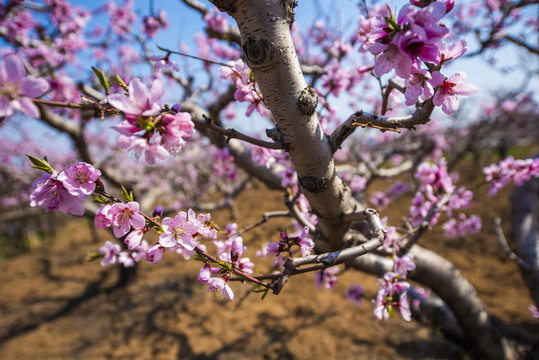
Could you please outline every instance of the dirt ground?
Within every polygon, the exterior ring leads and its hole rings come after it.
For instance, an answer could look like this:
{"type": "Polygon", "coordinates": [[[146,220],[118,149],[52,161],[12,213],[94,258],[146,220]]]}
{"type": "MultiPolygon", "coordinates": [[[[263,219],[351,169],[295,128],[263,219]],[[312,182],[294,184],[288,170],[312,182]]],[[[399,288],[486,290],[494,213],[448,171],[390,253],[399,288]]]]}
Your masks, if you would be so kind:
{"type": "MultiPolygon", "coordinates": [[[[34,246],[30,252],[14,258],[0,260],[0,358],[6,359],[347,359],[468,359],[464,350],[445,339],[428,327],[415,321],[405,322],[398,316],[387,322],[374,319],[372,299],[377,295],[376,278],[352,271],[344,272],[333,291],[317,290],[313,274],[293,277],[279,296],[268,295],[263,301],[245,285],[232,283],[237,301],[231,302],[208,291],[196,281],[200,263],[181,259],[173,254],[165,254],[165,259],[159,265],[139,264],[137,281],[123,288],[115,288],[119,272],[117,267],[102,268],[98,262],[86,262],[86,253],[96,251],[103,242],[112,238],[107,232],[100,233],[99,243],[94,243],[87,223],[79,221],[69,224],[66,231],[57,235],[54,242],[34,246]],[[362,284],[367,296],[359,308],[343,294],[350,284],[362,284]]],[[[436,230],[421,239],[421,244],[447,257],[463,272],[477,289],[488,310],[516,333],[539,341],[539,322],[529,314],[528,307],[532,302],[514,263],[505,256],[491,230],[482,204],[478,202],[476,209],[484,220],[484,231],[478,235],[456,240],[444,238],[436,230]]],[[[246,191],[238,200],[237,220],[242,226],[256,222],[263,211],[284,209],[281,193],[269,191],[260,185],[246,191]],[[267,200],[260,200],[263,193],[267,200]]],[[[282,221],[272,221],[244,235],[251,257],[263,242],[279,240],[276,228],[287,225],[282,221]]],[[[505,189],[491,204],[501,218],[510,211],[509,189],[505,189]]],[[[383,213],[396,217],[408,200],[383,213]]],[[[224,212],[216,215],[216,223],[225,226],[228,214],[224,212]]],[[[504,229],[509,232],[510,224],[504,223],[504,229]]]]}

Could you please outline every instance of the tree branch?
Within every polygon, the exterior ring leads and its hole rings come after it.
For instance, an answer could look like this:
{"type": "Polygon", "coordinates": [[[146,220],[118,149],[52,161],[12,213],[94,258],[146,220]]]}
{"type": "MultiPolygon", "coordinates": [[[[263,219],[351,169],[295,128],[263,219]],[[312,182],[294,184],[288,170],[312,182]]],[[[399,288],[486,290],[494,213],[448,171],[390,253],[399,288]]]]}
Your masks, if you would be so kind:
{"type": "Polygon", "coordinates": [[[355,130],[358,126],[367,127],[374,127],[383,130],[395,131],[400,128],[413,129],[415,125],[426,124],[430,119],[434,106],[431,99],[421,102],[416,105],[416,110],[414,114],[402,117],[386,117],[361,111],[358,111],[353,114],[330,135],[330,140],[333,151],[339,149],[342,144],[355,130]]]}
{"type": "Polygon", "coordinates": [[[373,233],[373,237],[363,244],[353,247],[324,254],[307,256],[299,258],[291,258],[287,259],[284,265],[285,268],[278,280],[274,283],[273,292],[275,295],[279,294],[283,287],[291,276],[299,271],[301,266],[309,264],[322,264],[303,269],[304,272],[317,270],[341,264],[373,251],[382,245],[387,232],[382,225],[377,211],[369,208],[364,210],[361,214],[368,222],[373,233]]]}

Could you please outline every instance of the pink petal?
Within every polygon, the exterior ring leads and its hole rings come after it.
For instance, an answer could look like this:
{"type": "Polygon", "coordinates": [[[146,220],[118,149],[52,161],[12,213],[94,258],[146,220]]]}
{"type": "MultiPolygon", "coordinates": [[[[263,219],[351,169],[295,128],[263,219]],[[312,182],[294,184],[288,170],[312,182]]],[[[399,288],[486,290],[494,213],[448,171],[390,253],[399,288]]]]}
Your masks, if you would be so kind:
{"type": "Polygon", "coordinates": [[[142,229],[145,225],[145,219],[140,213],[136,213],[131,216],[131,220],[132,226],[136,229],[142,229]]]}
{"type": "Polygon", "coordinates": [[[385,74],[390,72],[392,70],[393,66],[392,62],[388,59],[388,55],[384,51],[384,53],[380,55],[377,59],[375,63],[374,70],[374,74],[379,77],[385,74]]]}
{"type": "Polygon", "coordinates": [[[472,83],[457,83],[453,88],[456,94],[462,97],[468,97],[473,95],[477,93],[478,89],[476,85],[472,83]]]}
{"type": "Polygon", "coordinates": [[[139,115],[142,111],[136,106],[133,103],[129,98],[124,95],[120,94],[114,94],[107,96],[107,102],[115,108],[127,114],[139,115]]]}
{"type": "Polygon", "coordinates": [[[458,72],[448,78],[447,82],[452,83],[458,83],[463,81],[467,76],[465,72],[458,72]]]}
{"type": "Polygon", "coordinates": [[[429,81],[433,87],[436,87],[442,85],[445,79],[445,75],[444,77],[439,71],[435,71],[430,75],[432,75],[432,79],[429,81]]]}
{"type": "Polygon", "coordinates": [[[0,97],[0,118],[1,118],[12,115],[14,111],[10,101],[7,97],[1,96],[0,97]]]}
{"type": "Polygon", "coordinates": [[[10,54],[5,56],[1,65],[0,66],[0,81],[3,82],[16,83],[26,76],[26,70],[22,62],[19,57],[14,54],[10,54]]]}
{"type": "Polygon", "coordinates": [[[160,99],[164,92],[162,83],[159,79],[155,79],[153,83],[150,92],[149,96],[149,100],[152,105],[158,101],[160,99]]]}
{"type": "Polygon", "coordinates": [[[15,109],[19,110],[32,117],[36,119],[40,117],[40,113],[38,108],[33,102],[30,98],[24,97],[12,101],[12,105],[15,109]]]}
{"type": "Polygon", "coordinates": [[[38,97],[42,95],[49,89],[49,83],[44,79],[37,79],[29,77],[25,77],[20,83],[19,94],[24,96],[33,97],[33,98],[38,97]]]}
{"type": "Polygon", "coordinates": [[[172,247],[177,245],[178,243],[174,236],[172,234],[168,233],[164,233],[160,235],[159,240],[159,244],[163,246],[164,247],[172,247]]]}
{"type": "Polygon", "coordinates": [[[132,79],[129,85],[129,97],[131,101],[135,102],[140,110],[145,109],[148,101],[148,90],[145,84],[141,82],[141,80],[137,78],[132,79]]]}
{"type": "Polygon", "coordinates": [[[448,115],[450,115],[454,114],[457,110],[459,105],[458,100],[458,98],[454,95],[447,95],[443,97],[442,102],[442,111],[448,115]]]}

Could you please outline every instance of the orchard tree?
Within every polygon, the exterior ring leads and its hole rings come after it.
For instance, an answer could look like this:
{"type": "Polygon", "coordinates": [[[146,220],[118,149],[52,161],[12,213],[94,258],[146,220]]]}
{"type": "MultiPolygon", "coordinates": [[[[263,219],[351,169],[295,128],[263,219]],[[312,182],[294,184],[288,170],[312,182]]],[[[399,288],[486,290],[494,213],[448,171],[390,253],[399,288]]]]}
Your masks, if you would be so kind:
{"type": "MultiPolygon", "coordinates": [[[[398,313],[406,320],[422,317],[477,358],[515,358],[530,349],[508,341],[507,335],[491,317],[470,282],[447,260],[427,248],[429,229],[439,226],[448,237],[459,237],[482,230],[480,218],[465,211],[473,202],[474,192],[458,184],[458,175],[451,171],[465,154],[496,150],[504,153],[509,146],[537,142],[537,105],[531,76],[525,76],[519,86],[489,97],[481,106],[461,103],[479,91],[458,65],[462,58],[483,57],[486,63],[510,74],[513,70],[499,60],[499,54],[509,48],[528,61],[511,65],[533,75],[537,61],[537,1],[490,0],[466,2],[417,0],[395,6],[379,2],[357,1],[353,23],[343,28],[329,15],[305,27],[295,23],[295,0],[178,0],[175,13],[156,8],[151,0],[147,14],[137,13],[134,1],[110,1],[89,10],[62,0],[27,1],[8,0],[0,6],[0,33],[3,57],[0,64],[1,178],[6,184],[2,194],[3,208],[22,201],[45,210],[91,216],[96,228],[109,228],[117,241],[107,240],[95,255],[104,266],[118,262],[130,269],[141,259],[156,264],[165,256],[177,254],[202,261],[198,281],[234,300],[230,281],[241,280],[264,294],[279,294],[296,275],[316,271],[319,285],[332,288],[342,266],[379,275],[374,317],[386,320],[398,313]],[[234,198],[254,180],[283,192],[286,210],[262,214],[259,224],[215,224],[210,213],[220,208],[233,208],[234,198]],[[259,249],[259,255],[275,257],[274,266],[265,274],[254,274],[254,263],[244,255],[242,234],[276,217],[291,218],[291,229],[266,235],[276,240],[259,249]],[[193,42],[165,47],[158,34],[175,25],[179,11],[201,16],[204,31],[194,35],[193,42]],[[378,212],[406,193],[413,198],[401,226],[398,219],[381,218],[378,212]],[[385,191],[366,192],[375,179],[393,179],[385,191]],[[149,231],[159,234],[159,241],[149,245],[144,238],[149,231]],[[409,279],[428,288],[439,297],[428,296],[428,291],[408,283],[409,279]],[[414,182],[402,182],[403,174],[411,174],[414,182]]],[[[484,169],[485,183],[493,197],[506,183],[525,184],[514,196],[528,199],[513,211],[514,244],[508,244],[496,217],[498,235],[508,255],[519,264],[535,304],[529,309],[539,318],[539,237],[537,233],[537,195],[538,159],[516,160],[509,157],[484,169]]],[[[363,293],[357,284],[346,293],[353,302],[360,303],[363,293]]]]}

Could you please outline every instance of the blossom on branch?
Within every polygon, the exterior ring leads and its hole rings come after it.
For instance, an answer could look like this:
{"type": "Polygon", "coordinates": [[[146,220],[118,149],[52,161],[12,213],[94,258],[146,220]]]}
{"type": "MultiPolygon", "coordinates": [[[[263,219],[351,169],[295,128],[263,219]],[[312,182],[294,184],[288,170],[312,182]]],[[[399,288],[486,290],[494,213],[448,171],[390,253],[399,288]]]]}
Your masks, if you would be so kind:
{"type": "Polygon", "coordinates": [[[59,211],[65,213],[70,213],[74,215],[84,215],[84,209],[81,203],[85,197],[80,191],[74,190],[59,179],[60,175],[56,171],[53,174],[43,173],[41,177],[35,180],[32,185],[32,192],[30,195],[30,207],[43,206],[46,212],[53,211],[59,211]]]}
{"type": "Polygon", "coordinates": [[[433,100],[434,105],[441,106],[443,112],[449,115],[454,114],[457,110],[459,105],[458,96],[463,97],[468,97],[474,95],[478,90],[477,86],[471,83],[463,83],[462,80],[466,79],[466,74],[463,72],[459,72],[446,79],[439,71],[434,71],[432,74],[432,78],[430,82],[432,86],[436,91],[433,100]]]}
{"type": "Polygon", "coordinates": [[[74,190],[82,192],[85,195],[91,195],[94,191],[96,186],[96,182],[101,175],[101,171],[97,170],[90,164],[83,162],[79,162],[79,163],[68,165],[63,172],[59,174],[58,179],[62,181],[74,190]]]}
{"type": "Polygon", "coordinates": [[[44,79],[37,79],[26,75],[26,70],[23,63],[19,57],[14,54],[9,54],[3,58],[0,68],[0,118],[12,115],[17,109],[34,118],[39,118],[40,115],[39,110],[33,102],[31,98],[37,98],[44,94],[49,88],[48,82],[44,79]]]}

